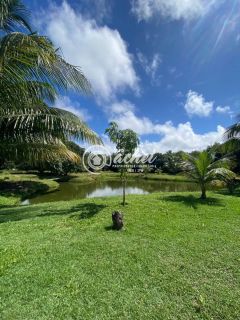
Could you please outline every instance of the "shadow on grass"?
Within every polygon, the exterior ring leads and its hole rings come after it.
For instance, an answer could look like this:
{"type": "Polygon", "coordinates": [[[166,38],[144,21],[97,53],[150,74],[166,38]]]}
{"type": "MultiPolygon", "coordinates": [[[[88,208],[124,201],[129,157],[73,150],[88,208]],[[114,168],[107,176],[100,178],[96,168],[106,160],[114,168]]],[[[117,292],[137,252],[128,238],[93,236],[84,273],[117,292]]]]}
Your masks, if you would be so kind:
{"type": "Polygon", "coordinates": [[[222,190],[215,191],[216,194],[218,194],[226,196],[240,197],[240,189],[236,190],[235,191],[231,193],[226,189],[222,189],[222,190]]]}
{"type": "Polygon", "coordinates": [[[5,210],[0,210],[0,223],[15,221],[17,221],[39,217],[54,216],[59,215],[69,215],[69,218],[73,218],[81,220],[88,219],[93,217],[106,207],[105,205],[98,205],[94,203],[84,203],[68,208],[59,209],[52,207],[54,208],[49,209],[44,206],[25,206],[14,208],[9,208],[5,210]]]}
{"type": "Polygon", "coordinates": [[[104,227],[105,231],[114,231],[113,226],[111,225],[107,226],[104,227]]]}
{"type": "Polygon", "coordinates": [[[224,207],[220,199],[210,197],[204,200],[193,196],[194,195],[183,196],[185,195],[175,195],[173,196],[167,196],[163,198],[165,201],[172,202],[182,203],[187,206],[190,207],[194,208],[195,210],[197,209],[199,205],[204,205],[213,206],[224,207]]]}
{"type": "MultiPolygon", "coordinates": [[[[33,181],[29,180],[23,181],[11,181],[1,180],[0,183],[0,196],[6,197],[6,198],[10,197],[14,197],[18,198],[22,200],[28,197],[28,198],[32,196],[37,194],[49,192],[50,187],[46,184],[39,181],[33,181]]],[[[3,204],[0,203],[0,209],[10,207],[13,205],[3,204]]]]}

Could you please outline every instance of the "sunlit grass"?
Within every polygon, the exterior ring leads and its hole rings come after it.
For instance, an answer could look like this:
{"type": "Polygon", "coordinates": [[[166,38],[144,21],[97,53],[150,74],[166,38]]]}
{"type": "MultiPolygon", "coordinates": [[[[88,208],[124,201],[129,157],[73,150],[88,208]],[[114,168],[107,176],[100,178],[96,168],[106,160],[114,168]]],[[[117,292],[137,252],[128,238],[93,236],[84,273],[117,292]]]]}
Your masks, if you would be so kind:
{"type": "Polygon", "coordinates": [[[118,209],[122,210],[120,198],[106,198],[36,205],[24,207],[8,208],[0,210],[0,246],[1,254],[0,273],[1,319],[8,319],[157,319],[238,319],[240,312],[239,299],[240,291],[239,287],[240,241],[239,233],[240,217],[240,198],[209,193],[210,198],[206,202],[198,199],[198,194],[155,194],[144,196],[128,196],[128,205],[124,208],[125,220],[125,231],[117,232],[111,230],[111,211],[118,209]]]}

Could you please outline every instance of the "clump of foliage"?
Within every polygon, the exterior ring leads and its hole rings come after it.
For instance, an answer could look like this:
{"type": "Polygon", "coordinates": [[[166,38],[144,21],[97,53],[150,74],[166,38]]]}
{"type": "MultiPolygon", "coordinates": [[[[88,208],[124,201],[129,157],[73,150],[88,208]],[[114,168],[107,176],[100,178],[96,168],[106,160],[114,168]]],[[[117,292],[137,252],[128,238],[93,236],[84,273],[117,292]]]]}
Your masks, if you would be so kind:
{"type": "Polygon", "coordinates": [[[184,158],[185,153],[180,151],[175,153],[171,151],[169,151],[164,154],[160,153],[155,153],[153,157],[154,160],[152,164],[155,172],[159,172],[170,174],[177,174],[183,171],[182,167],[182,163],[184,158]]]}

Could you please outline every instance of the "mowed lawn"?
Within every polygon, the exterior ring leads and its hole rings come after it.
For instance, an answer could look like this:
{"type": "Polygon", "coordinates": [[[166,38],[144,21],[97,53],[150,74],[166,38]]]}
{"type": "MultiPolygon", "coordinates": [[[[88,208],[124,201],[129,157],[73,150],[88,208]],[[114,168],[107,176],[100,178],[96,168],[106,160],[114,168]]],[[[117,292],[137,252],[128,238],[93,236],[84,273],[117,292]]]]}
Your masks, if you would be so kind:
{"type": "Polygon", "coordinates": [[[116,209],[121,209],[120,198],[102,198],[77,201],[52,203],[32,206],[1,208],[0,213],[0,247],[1,251],[0,272],[0,319],[82,319],[86,320],[101,319],[164,319],[215,319],[231,319],[236,320],[240,318],[240,198],[211,193],[209,201],[203,202],[197,199],[198,194],[183,194],[155,194],[143,196],[127,196],[128,205],[124,208],[125,218],[125,230],[120,232],[111,231],[111,212],[116,209]]]}

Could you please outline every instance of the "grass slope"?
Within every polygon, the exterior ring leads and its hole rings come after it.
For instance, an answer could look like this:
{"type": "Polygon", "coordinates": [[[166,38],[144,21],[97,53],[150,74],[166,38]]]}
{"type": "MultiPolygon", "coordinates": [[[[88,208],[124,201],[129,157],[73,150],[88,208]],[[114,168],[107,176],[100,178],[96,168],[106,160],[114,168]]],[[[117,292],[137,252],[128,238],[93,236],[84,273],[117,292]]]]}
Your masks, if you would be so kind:
{"type": "Polygon", "coordinates": [[[213,194],[209,200],[205,202],[198,200],[195,194],[155,194],[144,196],[127,196],[129,204],[124,208],[126,229],[120,233],[111,230],[111,212],[116,209],[121,209],[120,198],[105,198],[67,202],[62,202],[4,209],[0,210],[0,248],[1,252],[0,271],[0,309],[1,319],[82,319],[86,320],[101,319],[164,319],[219,319],[235,320],[239,318],[240,310],[240,267],[240,236],[240,198],[213,194]]]}
{"type": "Polygon", "coordinates": [[[59,184],[55,181],[51,179],[40,179],[37,175],[31,174],[18,174],[14,172],[6,171],[2,171],[4,172],[0,172],[0,208],[11,205],[16,205],[20,203],[24,199],[32,196],[36,194],[41,193],[51,192],[55,190],[59,187],[59,184]]]}

